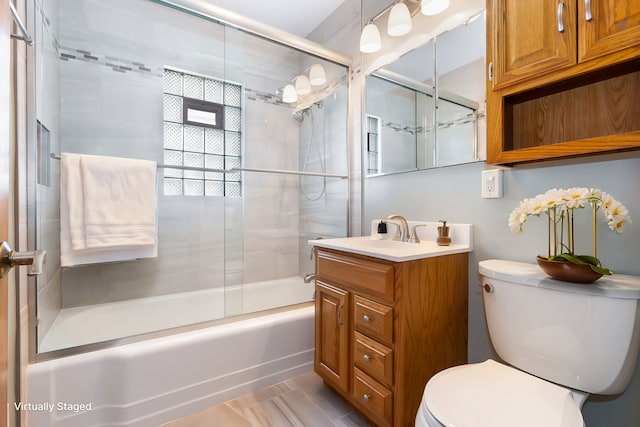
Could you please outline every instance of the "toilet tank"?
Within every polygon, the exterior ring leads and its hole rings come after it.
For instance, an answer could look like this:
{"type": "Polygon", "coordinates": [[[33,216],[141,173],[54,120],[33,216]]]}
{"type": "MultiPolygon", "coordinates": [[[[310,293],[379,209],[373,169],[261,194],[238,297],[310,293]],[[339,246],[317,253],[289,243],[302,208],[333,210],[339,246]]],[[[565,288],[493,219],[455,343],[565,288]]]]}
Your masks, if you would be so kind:
{"type": "Polygon", "coordinates": [[[488,329],[492,343],[497,353],[505,362],[522,370],[555,383],[593,394],[615,394],[624,391],[633,375],[640,345],[640,316],[639,311],[640,277],[621,275],[606,276],[591,284],[576,284],[549,279],[536,265],[499,260],[489,260],[478,263],[488,329]]]}

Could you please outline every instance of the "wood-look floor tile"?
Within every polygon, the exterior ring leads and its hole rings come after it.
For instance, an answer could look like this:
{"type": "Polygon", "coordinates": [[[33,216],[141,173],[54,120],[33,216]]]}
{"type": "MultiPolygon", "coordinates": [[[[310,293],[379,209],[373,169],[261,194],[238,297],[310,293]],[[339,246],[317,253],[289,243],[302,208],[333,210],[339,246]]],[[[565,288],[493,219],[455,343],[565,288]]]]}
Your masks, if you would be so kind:
{"type": "Polygon", "coordinates": [[[361,417],[358,413],[354,411],[335,421],[334,423],[336,427],[372,427],[363,417],[361,417]]]}
{"type": "Polygon", "coordinates": [[[258,403],[275,397],[288,392],[294,389],[288,385],[287,382],[282,382],[258,391],[237,398],[226,403],[240,413],[242,413],[245,409],[258,403]]]}
{"type": "Polygon", "coordinates": [[[315,372],[310,372],[267,388],[238,398],[164,425],[163,427],[336,427],[370,427],[369,423],[357,413],[339,396],[323,384],[321,379],[315,372]]]}
{"type": "Polygon", "coordinates": [[[245,410],[245,415],[249,420],[252,426],[257,427],[304,427],[298,420],[294,419],[288,414],[283,411],[281,405],[276,404],[276,397],[256,404],[246,409],[245,410]]]}
{"type": "Polygon", "coordinates": [[[240,415],[228,405],[223,404],[212,407],[200,412],[163,425],[163,427],[210,427],[214,426],[225,427],[251,427],[251,423],[247,419],[240,415]]]}
{"type": "Polygon", "coordinates": [[[314,372],[301,375],[290,380],[312,400],[331,420],[336,420],[354,411],[344,400],[344,399],[332,390],[323,384],[322,379],[314,372]]]}
{"type": "Polygon", "coordinates": [[[333,424],[330,418],[301,390],[295,390],[281,396],[281,398],[287,406],[301,422],[304,427],[323,427],[332,426],[333,424]]]}

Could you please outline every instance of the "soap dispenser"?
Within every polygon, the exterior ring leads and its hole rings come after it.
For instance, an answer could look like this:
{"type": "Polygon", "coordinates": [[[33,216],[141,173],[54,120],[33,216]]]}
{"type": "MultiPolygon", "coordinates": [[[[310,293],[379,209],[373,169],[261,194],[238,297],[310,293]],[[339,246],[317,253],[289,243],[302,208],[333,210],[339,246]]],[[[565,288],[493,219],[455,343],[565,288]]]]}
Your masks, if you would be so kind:
{"type": "Polygon", "coordinates": [[[447,221],[445,220],[441,220],[442,226],[437,227],[438,232],[438,236],[436,241],[437,245],[442,246],[446,246],[450,245],[451,241],[451,239],[449,236],[449,228],[450,227],[446,226],[447,221]]]}
{"type": "Polygon", "coordinates": [[[377,229],[376,238],[382,240],[387,238],[387,224],[382,220],[381,220],[377,227],[377,229]]]}

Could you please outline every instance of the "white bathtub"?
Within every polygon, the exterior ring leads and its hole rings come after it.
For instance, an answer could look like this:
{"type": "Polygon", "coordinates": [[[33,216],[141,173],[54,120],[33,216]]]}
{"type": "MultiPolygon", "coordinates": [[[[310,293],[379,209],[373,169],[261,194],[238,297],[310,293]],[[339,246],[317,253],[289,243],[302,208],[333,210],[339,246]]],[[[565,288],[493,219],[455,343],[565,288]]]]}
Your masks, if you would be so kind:
{"type": "Polygon", "coordinates": [[[304,306],[212,327],[28,365],[28,403],[28,425],[34,427],[155,426],[312,370],[314,350],[314,306],[310,303],[304,306]]]}
{"type": "Polygon", "coordinates": [[[58,350],[163,330],[219,319],[229,316],[256,312],[312,300],[314,290],[314,283],[304,283],[302,277],[293,276],[274,280],[259,282],[151,297],[61,309],[39,346],[40,353],[58,350]]]}

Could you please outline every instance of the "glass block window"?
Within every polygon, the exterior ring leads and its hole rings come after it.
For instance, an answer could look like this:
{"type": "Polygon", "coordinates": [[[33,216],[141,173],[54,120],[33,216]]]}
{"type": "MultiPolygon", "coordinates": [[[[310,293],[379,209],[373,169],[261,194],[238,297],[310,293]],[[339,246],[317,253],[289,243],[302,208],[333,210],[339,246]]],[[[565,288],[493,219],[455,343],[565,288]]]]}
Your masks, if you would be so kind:
{"type": "Polygon", "coordinates": [[[242,197],[241,173],[223,173],[203,169],[228,169],[241,166],[242,101],[242,87],[236,84],[171,69],[165,69],[163,82],[164,88],[164,164],[185,167],[191,167],[195,169],[164,169],[164,194],[183,196],[217,196],[242,197]],[[198,124],[186,119],[191,101],[196,102],[205,107],[210,104],[213,111],[222,115],[216,125],[198,124]]]}

